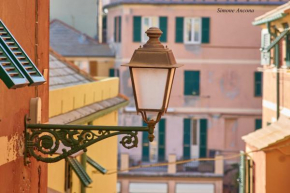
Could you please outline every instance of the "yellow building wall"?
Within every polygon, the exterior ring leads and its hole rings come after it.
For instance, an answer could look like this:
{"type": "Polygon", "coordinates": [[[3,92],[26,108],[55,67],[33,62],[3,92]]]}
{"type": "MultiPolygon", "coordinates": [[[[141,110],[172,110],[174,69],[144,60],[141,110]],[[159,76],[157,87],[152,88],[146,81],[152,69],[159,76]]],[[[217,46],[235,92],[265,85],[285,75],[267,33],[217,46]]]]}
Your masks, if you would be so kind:
{"type": "MultiPolygon", "coordinates": [[[[103,167],[108,170],[113,170],[117,169],[117,136],[111,137],[97,143],[89,147],[86,155],[90,157],[103,167]]],[[[91,178],[93,182],[89,186],[89,188],[86,188],[86,193],[116,193],[117,174],[105,175],[100,173],[94,168],[87,163],[87,167],[86,171],[91,178]]],[[[119,112],[115,111],[98,119],[93,122],[94,125],[104,125],[111,126],[118,125],[118,113],[119,112]]],[[[72,193],[79,193],[81,189],[81,183],[75,173],[73,171],[73,180],[72,193]]]]}
{"type": "MultiPolygon", "coordinates": [[[[49,94],[50,98],[49,109],[49,113],[50,117],[56,116],[87,105],[117,96],[119,91],[119,78],[108,78],[96,82],[80,85],[53,90],[49,94]]],[[[117,169],[117,136],[108,138],[93,145],[87,148],[88,150],[86,154],[106,169],[117,169]]],[[[104,175],[97,172],[94,168],[87,164],[87,172],[93,181],[86,190],[87,193],[94,193],[98,192],[105,193],[116,193],[117,174],[108,175],[104,175]]],[[[65,160],[58,161],[60,162],[48,164],[48,187],[59,192],[65,192],[64,188],[65,186],[65,160]]],[[[118,125],[118,111],[113,112],[108,114],[93,121],[93,125],[109,125],[111,126],[118,125]]],[[[72,172],[72,193],[80,193],[81,189],[81,182],[74,172],[72,172]]],[[[80,156],[78,156],[78,160],[80,161],[80,156]]]]}
{"type": "MultiPolygon", "coordinates": [[[[67,60],[72,62],[72,63],[84,61],[87,61],[89,65],[89,62],[93,61],[97,62],[97,76],[104,77],[108,77],[109,75],[109,70],[110,68],[114,68],[115,60],[115,58],[101,58],[93,57],[95,58],[81,57],[66,57],[67,60]]],[[[88,66],[88,70],[90,67],[90,66],[88,66]]]]}
{"type": "Polygon", "coordinates": [[[52,90],[49,93],[49,117],[52,117],[74,110],[90,104],[111,98],[118,96],[119,89],[118,91],[119,85],[119,78],[107,78],[99,81],[85,84],[79,85],[63,88],[52,90]]]}

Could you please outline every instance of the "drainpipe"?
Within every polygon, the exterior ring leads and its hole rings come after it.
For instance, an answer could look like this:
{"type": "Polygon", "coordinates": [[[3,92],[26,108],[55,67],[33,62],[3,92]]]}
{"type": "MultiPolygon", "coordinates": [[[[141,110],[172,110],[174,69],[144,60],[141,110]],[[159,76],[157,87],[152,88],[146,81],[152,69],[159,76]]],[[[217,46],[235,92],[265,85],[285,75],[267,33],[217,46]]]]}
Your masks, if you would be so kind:
{"type": "MultiPolygon", "coordinates": [[[[278,121],[280,114],[280,107],[279,109],[280,105],[280,82],[279,65],[279,46],[278,42],[275,46],[275,55],[274,55],[276,67],[277,68],[276,75],[276,118],[278,121]]],[[[270,22],[268,22],[267,25],[268,33],[275,38],[277,37],[276,31],[275,33],[273,33],[271,32],[270,27],[270,22]]]]}

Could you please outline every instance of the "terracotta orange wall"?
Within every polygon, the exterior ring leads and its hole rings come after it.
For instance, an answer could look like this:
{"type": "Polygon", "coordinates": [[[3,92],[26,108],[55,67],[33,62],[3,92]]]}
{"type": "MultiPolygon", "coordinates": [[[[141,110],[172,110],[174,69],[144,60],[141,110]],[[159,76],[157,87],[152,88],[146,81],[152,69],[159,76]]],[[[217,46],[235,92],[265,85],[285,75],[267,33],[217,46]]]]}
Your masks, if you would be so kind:
{"type": "MultiPolygon", "coordinates": [[[[0,165],[0,192],[6,193],[11,192],[34,193],[38,192],[45,193],[47,190],[47,165],[30,158],[31,163],[29,166],[24,166],[23,155],[23,146],[24,116],[29,113],[29,107],[30,99],[39,96],[42,100],[42,122],[48,122],[48,84],[36,87],[29,87],[19,88],[15,90],[9,90],[1,79],[0,84],[0,150],[1,154],[0,165]]],[[[36,54],[38,55],[38,68],[42,73],[44,69],[48,69],[49,37],[49,0],[38,0],[34,1],[28,0],[15,1],[7,0],[0,0],[0,18],[10,30],[31,59],[35,62],[36,54]],[[36,50],[36,31],[38,34],[38,39],[39,43],[37,53],[36,50]],[[38,13],[38,27],[36,30],[36,13],[38,13]]]]}
{"type": "Polygon", "coordinates": [[[266,153],[266,171],[267,169],[266,176],[266,193],[289,193],[290,189],[290,185],[289,181],[290,177],[290,146],[289,147],[290,140],[286,140],[285,142],[279,143],[272,147],[277,147],[285,145],[289,145],[288,146],[277,149],[267,152],[266,153]]]}

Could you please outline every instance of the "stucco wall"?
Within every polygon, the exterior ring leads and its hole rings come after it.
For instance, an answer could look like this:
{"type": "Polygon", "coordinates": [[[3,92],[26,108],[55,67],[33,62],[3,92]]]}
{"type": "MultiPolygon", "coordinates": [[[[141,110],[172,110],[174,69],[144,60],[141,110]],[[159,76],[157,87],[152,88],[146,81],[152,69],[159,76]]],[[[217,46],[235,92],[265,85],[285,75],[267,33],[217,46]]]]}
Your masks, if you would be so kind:
{"type": "MultiPolygon", "coordinates": [[[[137,42],[133,42],[133,16],[167,16],[167,42],[163,44],[168,46],[173,52],[178,63],[185,64],[182,68],[177,69],[173,85],[169,106],[173,111],[166,114],[166,154],[172,153],[176,153],[179,158],[182,154],[183,132],[183,118],[207,118],[209,124],[207,142],[208,140],[208,149],[216,149],[236,153],[240,150],[244,149],[244,143],[241,139],[242,136],[255,130],[255,119],[260,119],[262,114],[262,97],[254,97],[254,73],[260,65],[260,29],[252,25],[254,18],[276,7],[277,6],[241,5],[143,5],[121,5],[111,7],[110,6],[107,18],[107,35],[108,39],[116,49],[116,68],[129,61],[134,51],[143,43],[137,42]],[[175,17],[210,17],[210,44],[188,45],[182,43],[175,43],[175,17]],[[200,96],[184,96],[184,70],[200,70],[200,96]],[[122,16],[122,43],[113,43],[114,16],[122,16]],[[235,13],[231,14],[227,13],[217,13],[217,9],[221,7],[227,9],[254,9],[254,13],[235,13]],[[237,127],[234,134],[229,134],[230,130],[226,131],[225,122],[229,118],[237,119],[237,127]],[[230,148],[225,145],[225,137],[229,135],[234,135],[235,146],[230,148]]],[[[134,107],[133,93],[128,69],[124,67],[120,67],[120,86],[121,92],[130,97],[130,105],[134,107]]],[[[141,119],[135,118],[129,118],[131,114],[123,117],[120,123],[130,125],[124,122],[128,122],[141,125],[141,119]]],[[[141,155],[141,146],[138,150],[129,151],[131,155],[141,155]]],[[[121,151],[126,151],[121,148],[121,151]]]]}
{"type": "MultiPolygon", "coordinates": [[[[286,140],[286,141],[279,143],[278,143],[272,148],[279,147],[281,148],[279,148],[271,151],[267,151],[266,154],[266,190],[267,193],[277,193],[275,192],[284,193],[288,193],[290,188],[289,180],[288,180],[290,177],[290,173],[286,171],[290,171],[290,145],[289,147],[290,140],[286,140]],[[282,146],[286,146],[285,147],[281,147],[282,146]]],[[[257,164],[260,162],[256,162],[257,164]]]]}
{"type": "MultiPolygon", "coordinates": [[[[9,90],[1,79],[0,84],[0,134],[0,150],[1,154],[0,165],[0,182],[1,192],[23,192],[27,193],[46,192],[47,186],[47,165],[41,162],[37,162],[34,158],[30,158],[31,164],[28,166],[24,166],[23,154],[24,142],[23,134],[24,130],[24,116],[29,113],[29,107],[30,99],[36,97],[41,97],[42,101],[42,122],[47,122],[48,118],[48,83],[37,87],[33,86],[9,90]]],[[[38,57],[37,67],[42,74],[44,69],[48,69],[48,59],[49,47],[48,43],[49,33],[49,1],[45,0],[39,1],[27,1],[29,0],[20,1],[0,0],[0,18],[5,24],[16,39],[34,63],[36,63],[36,57],[38,57]],[[36,13],[38,13],[38,26],[36,29],[36,13]],[[38,41],[38,47],[36,52],[36,42],[38,41]]]]}

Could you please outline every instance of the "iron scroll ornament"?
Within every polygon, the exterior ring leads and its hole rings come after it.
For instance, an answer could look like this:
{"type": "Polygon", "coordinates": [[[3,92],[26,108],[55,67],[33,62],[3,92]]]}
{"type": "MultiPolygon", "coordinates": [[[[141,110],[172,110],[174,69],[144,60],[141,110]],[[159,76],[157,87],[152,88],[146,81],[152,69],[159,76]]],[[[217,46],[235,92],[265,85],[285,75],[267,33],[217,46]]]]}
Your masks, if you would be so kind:
{"type": "Polygon", "coordinates": [[[33,157],[39,161],[49,163],[53,163],[72,155],[80,151],[87,152],[87,147],[100,141],[107,138],[118,135],[124,135],[120,142],[125,148],[130,149],[138,146],[138,131],[149,132],[148,127],[140,127],[106,126],[82,125],[67,125],[45,124],[31,124],[27,123],[27,119],[25,116],[25,142],[24,161],[26,166],[29,162],[28,157],[33,157]],[[61,143],[63,147],[59,153],[59,148],[61,148],[61,143]]]}

